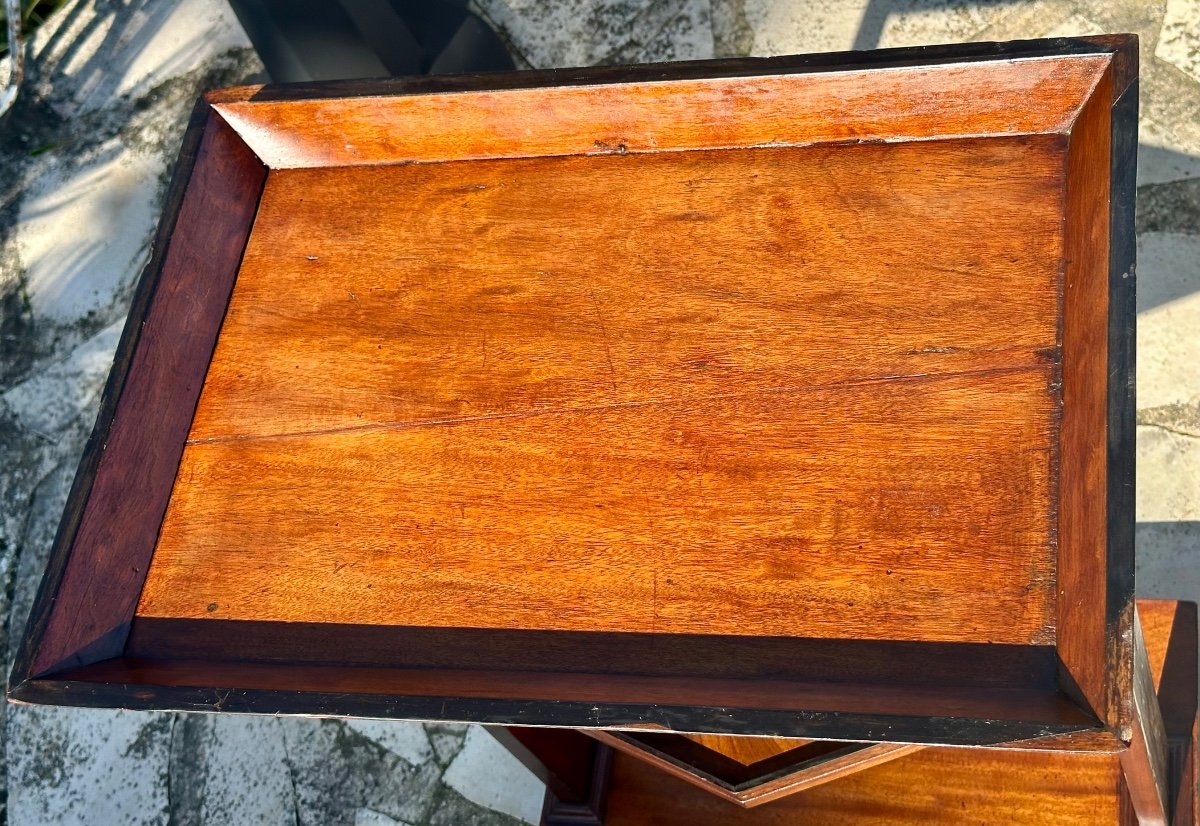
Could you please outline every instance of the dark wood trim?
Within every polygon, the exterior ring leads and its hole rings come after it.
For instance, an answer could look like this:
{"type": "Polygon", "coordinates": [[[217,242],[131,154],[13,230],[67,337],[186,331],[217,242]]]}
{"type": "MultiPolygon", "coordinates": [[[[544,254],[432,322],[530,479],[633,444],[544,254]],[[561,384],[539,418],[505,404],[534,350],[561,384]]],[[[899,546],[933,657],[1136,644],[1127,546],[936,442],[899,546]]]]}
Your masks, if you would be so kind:
{"type": "Polygon", "coordinates": [[[515,756],[546,784],[540,826],[603,826],[613,751],[610,747],[571,729],[542,729],[510,726],[506,727],[489,727],[489,731],[515,756]]]}
{"type": "Polygon", "coordinates": [[[138,281],[110,372],[101,396],[96,422],[83,452],[51,550],[47,567],[33,605],[23,638],[17,651],[9,685],[17,686],[29,678],[36,644],[44,634],[54,600],[70,557],[71,545],[87,500],[142,329],[141,322],[145,317],[161,272],[164,257],[196,160],[210,110],[205,101],[198,101],[192,111],[165,200],[162,217],[152,244],[151,258],[138,281]]]}
{"type": "Polygon", "coordinates": [[[1053,646],[1037,646],[739,636],[344,625],[201,619],[172,619],[135,616],[125,655],[141,659],[238,660],[300,664],[527,671],[810,681],[873,682],[909,687],[957,686],[1055,690],[1056,656],[1053,646]]]}
{"type": "Polygon", "coordinates": [[[989,745],[1097,729],[1099,724],[1060,694],[985,688],[948,693],[937,689],[906,689],[889,686],[650,677],[555,673],[553,681],[536,672],[466,671],[195,661],[138,661],[123,657],[63,672],[50,679],[29,680],[12,691],[14,699],[27,702],[184,711],[228,711],[451,720],[485,723],[582,728],[631,728],[883,742],[989,745]]]}
{"type": "Polygon", "coordinates": [[[562,800],[583,801],[589,797],[593,773],[592,757],[594,750],[591,740],[583,733],[572,729],[489,726],[485,729],[548,787],[547,792],[562,800]]]}
{"type": "Polygon", "coordinates": [[[122,651],[164,516],[190,426],[266,177],[266,168],[224,121],[210,112],[178,211],[168,221],[173,227],[158,269],[149,276],[156,282],[144,317],[134,317],[141,331],[121,382],[120,396],[98,444],[100,453],[84,501],[67,510],[80,512],[69,540],[70,554],[55,584],[53,600],[29,668],[35,676],[112,657],[122,651]]]}
{"type": "MultiPolygon", "coordinates": [[[[1115,101],[1111,110],[1107,359],[1108,369],[1106,428],[1107,435],[1106,546],[1107,591],[1105,620],[1109,718],[1110,726],[1122,733],[1132,726],[1133,649],[1130,643],[1134,622],[1136,407],[1136,259],[1135,205],[1138,134],[1138,83],[1135,77],[1115,101]]],[[[1137,58],[1136,41],[1131,48],[1135,66],[1137,58]]]]}
{"type": "Polygon", "coordinates": [[[594,741],[590,754],[591,774],[587,797],[582,800],[569,800],[560,798],[548,787],[544,800],[541,824],[545,826],[604,826],[608,790],[614,753],[609,746],[594,741]]]}
{"type": "Polygon", "coordinates": [[[1135,615],[1133,649],[1133,704],[1134,710],[1133,731],[1129,748],[1121,752],[1120,760],[1128,791],[1130,802],[1141,826],[1167,826],[1170,813],[1167,741],[1141,627],[1135,615]]]}
{"type": "Polygon", "coordinates": [[[830,741],[813,741],[768,759],[747,765],[679,735],[666,732],[613,732],[604,734],[633,744],[642,750],[656,753],[676,763],[690,767],[703,774],[732,791],[738,791],[782,773],[822,763],[847,753],[869,747],[865,744],[830,741]]]}
{"type": "Polygon", "coordinates": [[[267,171],[202,100],[192,113],[152,249],[151,259],[139,280],[92,434],[85,449],[10,680],[12,686],[67,663],[99,662],[122,651],[208,362],[267,171]]]}
{"type": "Polygon", "coordinates": [[[1157,695],[1167,741],[1169,792],[1173,826],[1196,826],[1200,821],[1198,817],[1197,772],[1198,706],[1200,694],[1197,641],[1197,607],[1195,602],[1177,602],[1168,646],[1157,691],[1157,695]]]}

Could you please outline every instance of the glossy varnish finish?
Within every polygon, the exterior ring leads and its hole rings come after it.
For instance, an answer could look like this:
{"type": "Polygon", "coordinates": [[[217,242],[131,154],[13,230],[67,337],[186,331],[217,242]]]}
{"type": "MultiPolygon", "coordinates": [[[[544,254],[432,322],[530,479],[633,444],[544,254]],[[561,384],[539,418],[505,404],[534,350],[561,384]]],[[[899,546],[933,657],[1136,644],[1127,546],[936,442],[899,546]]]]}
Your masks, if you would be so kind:
{"type": "Polygon", "coordinates": [[[439,94],[357,98],[316,96],[275,102],[255,88],[225,90],[213,104],[242,134],[252,149],[273,169],[589,154],[616,154],[722,148],[777,146],[1053,133],[1067,132],[1109,56],[1095,53],[1064,61],[1039,57],[1014,58],[1010,71],[996,73],[994,64],[965,62],[911,67],[901,72],[844,69],[835,73],[784,73],[791,58],[745,62],[728,76],[680,79],[668,84],[636,77],[618,85],[539,85],[534,88],[468,90],[452,96],[439,94]]]}
{"type": "Polygon", "coordinates": [[[1052,394],[1062,141],[1047,137],[939,144],[714,152],[272,173],[207,381],[138,613],[145,616],[403,625],[836,637],[1029,644],[1053,641],[1050,460],[1056,425],[1052,394]]]}
{"type": "Polygon", "coordinates": [[[841,743],[834,741],[808,741],[792,739],[662,733],[628,733],[596,730],[589,733],[593,738],[738,806],[755,807],[899,758],[925,748],[921,745],[841,743]]]}
{"type": "Polygon", "coordinates": [[[210,141],[168,219],[149,285],[203,278],[204,289],[143,310],[113,384],[141,418],[102,417],[12,682],[17,698],[137,706],[345,713],[906,742],[985,743],[1054,736],[1073,747],[1114,748],[1133,733],[1128,485],[1128,296],[1113,268],[1128,267],[1130,136],[1128,114],[1134,43],[1118,37],[645,68],[214,93],[200,112],[193,142],[210,141]],[[188,206],[211,179],[225,186],[205,217],[188,206]],[[171,424],[122,435],[122,421],[154,421],[158,409],[171,424]],[[188,329],[187,347],[158,333],[156,325],[188,329]]]}
{"type": "Polygon", "coordinates": [[[791,750],[806,745],[812,741],[796,738],[744,737],[710,734],[683,734],[682,737],[737,762],[747,766],[774,757],[791,750]]]}
{"type": "Polygon", "coordinates": [[[1029,753],[998,750],[927,748],[917,753],[751,809],[742,809],[620,752],[615,756],[608,805],[608,826],[804,826],[815,823],[831,826],[895,826],[899,824],[951,826],[1018,824],[1025,826],[1135,826],[1119,820],[1120,763],[1111,756],[1046,752],[1038,753],[1037,766],[1031,773],[1029,753]]]}

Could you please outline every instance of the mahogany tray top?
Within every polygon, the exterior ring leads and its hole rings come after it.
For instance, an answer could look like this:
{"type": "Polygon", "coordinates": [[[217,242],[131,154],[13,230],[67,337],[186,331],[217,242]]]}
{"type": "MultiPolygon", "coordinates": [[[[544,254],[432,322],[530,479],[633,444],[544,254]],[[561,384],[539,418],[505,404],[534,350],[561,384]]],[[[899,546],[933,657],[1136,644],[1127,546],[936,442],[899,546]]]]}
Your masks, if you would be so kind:
{"type": "Polygon", "coordinates": [[[1115,36],[654,66],[213,91],[196,107],[168,204],[12,681],[12,697],[29,702],[403,717],[884,741],[983,744],[1050,736],[1077,748],[1115,748],[1132,737],[1133,181],[1136,138],[1136,39],[1115,36]]]}

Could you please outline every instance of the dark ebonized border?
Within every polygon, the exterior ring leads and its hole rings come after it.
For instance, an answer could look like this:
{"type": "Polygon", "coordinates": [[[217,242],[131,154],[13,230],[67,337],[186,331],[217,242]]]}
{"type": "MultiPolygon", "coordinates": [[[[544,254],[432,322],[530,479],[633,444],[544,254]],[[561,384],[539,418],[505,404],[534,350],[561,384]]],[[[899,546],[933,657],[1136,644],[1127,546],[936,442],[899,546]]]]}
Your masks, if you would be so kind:
{"type": "Polygon", "coordinates": [[[1114,89],[1116,97],[1111,111],[1109,268],[1107,352],[1108,358],[1107,416],[1106,538],[1107,586],[1105,615],[1110,707],[1119,709],[1130,700],[1133,665],[1130,639],[1134,614],[1136,409],[1135,380],[1136,332],[1136,248],[1135,219],[1139,84],[1135,78],[1124,90],[1114,89]]]}
{"type": "Polygon", "coordinates": [[[972,746],[984,746],[1097,730],[1081,722],[1004,721],[974,717],[881,715],[670,705],[654,703],[609,703],[378,694],[344,692],[178,686],[58,678],[26,681],[13,695],[22,702],[102,708],[268,714],[291,714],[469,722],[485,724],[579,728],[607,728],[652,727],[668,731],[697,731],[736,735],[764,735],[817,739],[972,746]]]}

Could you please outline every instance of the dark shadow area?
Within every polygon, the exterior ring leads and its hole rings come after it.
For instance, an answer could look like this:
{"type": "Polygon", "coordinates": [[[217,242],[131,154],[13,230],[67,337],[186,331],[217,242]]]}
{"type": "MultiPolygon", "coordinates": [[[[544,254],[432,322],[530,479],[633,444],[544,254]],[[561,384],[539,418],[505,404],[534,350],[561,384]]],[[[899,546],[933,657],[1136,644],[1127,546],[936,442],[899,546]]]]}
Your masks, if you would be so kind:
{"type": "MultiPolygon", "coordinates": [[[[869,0],[854,40],[853,50],[870,50],[878,47],[888,20],[893,14],[927,13],[959,8],[966,4],[949,0],[880,0],[869,0]]],[[[970,5],[982,7],[998,6],[1014,4],[1019,0],[975,0],[970,5]]]]}
{"type": "Polygon", "coordinates": [[[1200,521],[1137,522],[1135,533],[1138,567],[1136,583],[1138,597],[1200,601],[1200,521]]]}
{"type": "Polygon", "coordinates": [[[514,64],[503,42],[484,21],[468,9],[465,0],[229,0],[232,7],[275,83],[510,70],[514,64]]]}

